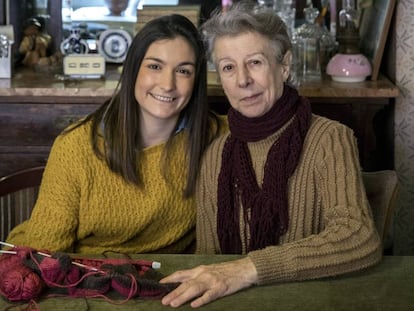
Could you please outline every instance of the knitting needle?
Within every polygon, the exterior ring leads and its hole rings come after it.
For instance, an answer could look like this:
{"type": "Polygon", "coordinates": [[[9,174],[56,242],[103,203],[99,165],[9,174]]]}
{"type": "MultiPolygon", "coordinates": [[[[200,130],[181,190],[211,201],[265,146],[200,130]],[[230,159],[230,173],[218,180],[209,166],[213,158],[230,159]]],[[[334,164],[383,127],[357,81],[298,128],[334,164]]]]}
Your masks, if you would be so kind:
{"type": "MultiPolygon", "coordinates": [[[[151,261],[141,260],[141,265],[146,265],[154,269],[160,269],[161,267],[161,263],[156,261],[151,261]]],[[[101,271],[97,269],[96,268],[81,264],[77,262],[73,261],[72,260],[72,264],[80,267],[94,271],[101,271]]],[[[0,241],[0,244],[13,248],[16,246],[9,243],[8,243],[0,241]]],[[[49,254],[37,251],[36,252],[40,255],[46,257],[53,257],[49,254]]],[[[14,251],[6,251],[0,250],[0,253],[14,254],[18,254],[14,251]]]]}
{"type": "Polygon", "coordinates": [[[4,242],[0,241],[0,245],[1,244],[5,246],[12,247],[12,248],[15,247],[15,246],[9,243],[4,242]]]}
{"type": "Polygon", "coordinates": [[[13,251],[0,250],[0,253],[9,254],[17,254],[17,252],[13,251]]]}
{"type": "MultiPolygon", "coordinates": [[[[97,272],[103,272],[101,271],[96,268],[92,267],[82,264],[78,263],[79,262],[72,261],[71,263],[76,266],[90,270],[97,272]]],[[[40,252],[37,251],[38,254],[42,256],[51,258],[52,257],[51,255],[46,253],[40,252]]]]}
{"type": "MultiPolygon", "coordinates": [[[[18,253],[14,251],[0,250],[0,253],[9,254],[16,254],[18,253]]],[[[1,242],[0,240],[0,244],[2,244],[2,245],[10,247],[14,247],[13,245],[5,242],[1,242]]]]}
{"type": "MultiPolygon", "coordinates": [[[[72,261],[71,263],[74,265],[90,270],[98,272],[102,272],[100,270],[96,269],[96,268],[81,264],[77,262],[72,261]]],[[[12,251],[0,250],[0,253],[11,254],[15,254],[16,256],[17,252],[16,251],[12,251]]],[[[36,253],[42,256],[51,258],[52,256],[49,254],[37,251],[36,252],[36,253]]],[[[0,241],[0,245],[1,243],[2,245],[14,248],[15,246],[9,243],[4,242],[0,241]]]]}

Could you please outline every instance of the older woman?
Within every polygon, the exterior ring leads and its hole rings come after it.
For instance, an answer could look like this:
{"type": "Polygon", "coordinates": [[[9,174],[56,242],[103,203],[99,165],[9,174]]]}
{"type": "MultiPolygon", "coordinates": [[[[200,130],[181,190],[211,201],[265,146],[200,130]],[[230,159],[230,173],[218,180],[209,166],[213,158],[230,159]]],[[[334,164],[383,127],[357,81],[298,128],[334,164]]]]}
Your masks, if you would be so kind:
{"type": "Polygon", "coordinates": [[[183,282],[178,288],[163,298],[162,303],[176,307],[192,299],[191,307],[197,307],[255,284],[303,280],[332,276],[362,269],[377,263],[381,257],[380,239],[376,231],[362,182],[356,143],[352,131],[340,123],[312,114],[309,102],[288,85],[291,60],[291,45],[285,25],[272,11],[258,10],[245,3],[233,6],[227,13],[213,16],[204,26],[209,52],[231,106],[228,116],[230,133],[216,139],[209,148],[204,158],[197,193],[198,212],[197,219],[197,252],[215,254],[246,254],[242,259],[177,272],[165,278],[161,282],[183,282]]]}

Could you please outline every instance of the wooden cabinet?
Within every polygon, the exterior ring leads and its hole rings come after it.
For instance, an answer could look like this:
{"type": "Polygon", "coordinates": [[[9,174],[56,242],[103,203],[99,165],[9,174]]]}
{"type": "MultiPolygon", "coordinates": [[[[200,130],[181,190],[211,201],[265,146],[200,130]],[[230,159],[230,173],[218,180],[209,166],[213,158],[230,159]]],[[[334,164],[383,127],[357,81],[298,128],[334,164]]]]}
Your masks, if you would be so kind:
{"type": "Polygon", "coordinates": [[[94,110],[99,106],[95,103],[79,103],[71,104],[67,103],[41,102],[24,102],[20,101],[12,102],[7,102],[7,98],[0,98],[0,177],[20,169],[32,167],[45,164],[47,160],[51,145],[58,134],[71,123],[75,121],[94,110]]]}
{"type": "MultiPolygon", "coordinates": [[[[56,136],[72,122],[93,111],[111,96],[119,76],[109,68],[106,79],[98,80],[75,80],[59,81],[54,78],[30,72],[17,72],[5,87],[0,85],[0,177],[18,170],[46,163],[50,148],[56,136]]],[[[393,120],[394,100],[399,90],[385,78],[375,81],[352,84],[340,84],[327,80],[303,84],[298,87],[300,94],[309,98],[312,105],[313,112],[339,121],[352,128],[358,140],[361,163],[364,170],[369,171],[393,168],[393,120]]],[[[219,113],[226,113],[229,106],[222,89],[218,83],[214,74],[210,73],[208,78],[209,88],[209,105],[219,113]]]]}

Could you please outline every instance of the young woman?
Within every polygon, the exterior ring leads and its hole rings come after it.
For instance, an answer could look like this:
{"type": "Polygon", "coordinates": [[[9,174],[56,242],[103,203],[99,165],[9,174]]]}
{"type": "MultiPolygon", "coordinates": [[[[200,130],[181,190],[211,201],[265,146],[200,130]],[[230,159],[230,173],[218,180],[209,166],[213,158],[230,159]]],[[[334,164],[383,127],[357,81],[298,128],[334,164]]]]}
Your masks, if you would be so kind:
{"type": "Polygon", "coordinates": [[[219,129],[220,121],[208,111],[206,88],[206,64],[203,45],[196,28],[187,18],[179,15],[172,15],[158,18],[149,22],[135,37],[129,49],[118,86],[112,98],[96,111],[57,137],[50,154],[37,201],[30,219],[15,228],[8,237],[8,242],[16,245],[56,251],[66,251],[80,253],[101,253],[105,251],[132,253],[158,252],[177,253],[188,251],[195,238],[195,205],[193,193],[203,151],[219,129]]]}

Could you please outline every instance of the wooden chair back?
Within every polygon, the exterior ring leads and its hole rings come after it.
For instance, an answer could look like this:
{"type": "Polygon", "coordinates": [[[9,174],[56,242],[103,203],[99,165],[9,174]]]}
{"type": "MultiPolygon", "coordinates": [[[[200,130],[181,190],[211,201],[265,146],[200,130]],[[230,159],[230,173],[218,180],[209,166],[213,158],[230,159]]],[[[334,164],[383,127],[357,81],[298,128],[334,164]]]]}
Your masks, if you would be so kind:
{"type": "Polygon", "coordinates": [[[396,206],[399,190],[398,176],[394,170],[381,170],[383,171],[365,172],[362,173],[365,189],[372,211],[377,230],[384,245],[388,234],[393,212],[396,206]]]}
{"type": "Polygon", "coordinates": [[[40,166],[23,170],[4,177],[0,178],[0,241],[5,241],[11,229],[30,217],[33,208],[36,201],[44,169],[44,166],[40,166]]]}

